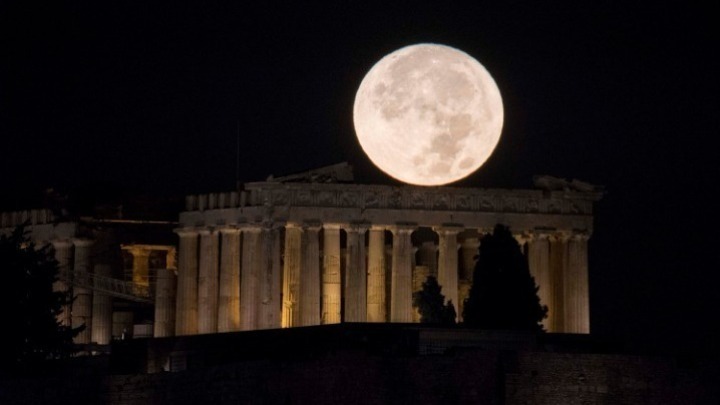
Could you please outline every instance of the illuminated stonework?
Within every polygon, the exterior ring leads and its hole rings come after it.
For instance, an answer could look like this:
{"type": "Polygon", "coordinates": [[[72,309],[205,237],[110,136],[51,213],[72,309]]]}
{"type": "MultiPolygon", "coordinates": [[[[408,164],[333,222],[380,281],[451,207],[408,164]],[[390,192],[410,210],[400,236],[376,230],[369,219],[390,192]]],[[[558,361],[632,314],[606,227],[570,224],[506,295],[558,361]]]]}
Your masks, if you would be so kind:
{"type": "Polygon", "coordinates": [[[178,222],[166,223],[167,233],[173,226],[178,242],[176,264],[174,245],[129,243],[113,247],[98,234],[88,231],[88,221],[57,221],[47,209],[0,214],[0,233],[27,221],[34,241],[53,244],[62,271],[56,290],[72,289],[76,299],[60,321],[72,325],[86,324],[89,328],[75,340],[79,343],[108,344],[111,338],[121,338],[134,327],[152,327],[140,335],[160,337],[350,322],[417,322],[419,318],[410,298],[429,274],[438,278],[446,298],[454,301],[459,317],[472,282],[473,268],[481,237],[499,223],[510,226],[527,257],[530,269],[539,287],[540,302],[550,308],[544,324],[549,332],[589,333],[588,241],[592,233],[592,205],[602,197],[602,191],[585,183],[545,177],[536,178],[535,189],[426,188],[351,184],[334,169],[328,178],[322,171],[306,176],[293,176],[262,182],[246,183],[241,191],[188,196],[178,222]],[[110,248],[132,255],[132,270],[122,278],[102,253],[110,248]],[[126,305],[116,306],[119,301],[154,306],[154,325],[137,325],[126,305]],[[162,258],[162,268],[148,262],[151,253],[162,258]]]}
{"type": "MultiPolygon", "coordinates": [[[[232,231],[239,233],[239,239],[219,247],[219,256],[229,249],[240,268],[231,270],[241,273],[240,306],[241,330],[302,326],[341,322],[413,322],[417,317],[411,303],[412,293],[422,281],[420,275],[434,275],[440,280],[444,295],[457,306],[467,298],[480,236],[491,231],[497,223],[505,224],[515,233],[528,257],[531,270],[539,285],[542,302],[549,306],[550,316],[544,324],[550,332],[589,333],[587,242],[592,232],[592,206],[603,194],[591,188],[571,187],[526,190],[400,187],[331,183],[285,183],[281,181],[246,183],[243,191],[189,196],[177,232],[181,237],[180,257],[184,250],[197,251],[198,236],[232,231]],[[342,282],[338,278],[338,263],[342,282]]],[[[180,309],[197,308],[195,292],[178,289],[178,325],[193,325],[193,318],[227,313],[229,309],[220,304],[204,314],[180,309]]],[[[203,259],[179,262],[179,278],[192,277],[203,259]]],[[[191,326],[176,329],[177,334],[206,333],[191,326]]]]}
{"type": "Polygon", "coordinates": [[[0,213],[0,234],[11,232],[14,227],[25,223],[30,238],[40,245],[51,244],[59,267],[59,280],[52,286],[55,291],[70,292],[75,298],[71,305],[64,309],[59,321],[64,325],[78,326],[84,324],[87,328],[74,339],[75,343],[107,345],[111,340],[132,336],[135,328],[135,337],[158,337],[174,335],[175,329],[176,247],[166,244],[142,244],[134,243],[118,245],[111,241],[112,232],[107,231],[107,223],[142,225],[144,221],[122,220],[103,221],[90,218],[58,218],[49,210],[42,209],[0,213]],[[153,322],[139,324],[132,311],[132,305],[153,309],[153,322]],[[119,258],[122,252],[127,252],[132,268],[126,273],[119,258]],[[163,259],[159,265],[149,261],[152,254],[163,259]]]}

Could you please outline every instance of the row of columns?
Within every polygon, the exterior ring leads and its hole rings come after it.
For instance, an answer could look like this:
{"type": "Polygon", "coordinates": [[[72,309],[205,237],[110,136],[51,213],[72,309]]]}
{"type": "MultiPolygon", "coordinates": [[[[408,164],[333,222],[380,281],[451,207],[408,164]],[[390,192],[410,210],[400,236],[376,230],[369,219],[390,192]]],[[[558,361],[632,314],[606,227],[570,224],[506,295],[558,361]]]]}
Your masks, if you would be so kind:
{"type": "MultiPolygon", "coordinates": [[[[391,272],[390,313],[387,315],[385,227],[362,224],[326,224],[307,222],[302,224],[286,224],[285,229],[282,275],[280,269],[279,228],[252,226],[177,230],[180,239],[176,315],[176,334],[181,335],[296,326],[304,326],[344,322],[413,322],[412,304],[414,259],[415,250],[410,239],[415,225],[399,225],[386,228],[393,233],[391,272]],[[342,280],[340,235],[341,229],[346,232],[345,266],[345,281],[342,280]],[[320,254],[319,232],[323,230],[322,262],[320,254]],[[367,248],[365,242],[366,232],[368,236],[367,248]],[[223,235],[219,245],[218,235],[223,235]]],[[[458,302],[457,285],[458,247],[456,237],[461,228],[443,229],[441,234],[439,274],[451,289],[448,299],[458,302]]]]}
{"type": "Polygon", "coordinates": [[[551,332],[582,333],[590,333],[589,307],[587,243],[590,235],[582,233],[549,233],[536,232],[528,235],[526,239],[529,268],[539,287],[538,294],[543,305],[547,305],[549,309],[548,316],[543,322],[545,329],[551,332]]]}
{"type": "Polygon", "coordinates": [[[280,305],[279,301],[281,288],[279,228],[253,227],[192,230],[185,229],[177,230],[180,242],[179,251],[175,334],[187,335],[280,327],[280,305]]]}
{"type": "MultiPolygon", "coordinates": [[[[53,291],[71,293],[74,298],[71,304],[65,307],[58,320],[62,325],[76,328],[84,324],[86,328],[74,338],[74,342],[80,344],[96,343],[102,345],[109,344],[113,335],[113,299],[111,295],[98,289],[70,285],[66,280],[85,281],[77,284],[89,284],[91,273],[97,276],[94,282],[99,283],[102,278],[112,278],[112,266],[108,263],[93,263],[93,249],[95,241],[84,238],[54,239],[52,243],[61,276],[53,285],[53,291]]],[[[174,335],[175,311],[175,288],[176,284],[174,264],[175,248],[165,247],[167,257],[166,268],[157,270],[156,297],[154,331],[155,337],[170,336],[174,335]]],[[[131,248],[130,252],[133,256],[133,284],[145,287],[149,287],[149,259],[152,249],[142,248],[131,248]]],[[[125,326],[132,328],[132,324],[125,326]]]]}
{"type": "MultiPolygon", "coordinates": [[[[286,225],[282,253],[280,229],[274,226],[248,225],[233,227],[177,230],[180,240],[175,333],[181,335],[314,325],[343,322],[412,322],[418,320],[412,305],[412,294],[428,274],[436,275],[447,301],[452,301],[461,315],[463,301],[469,290],[479,241],[475,237],[458,242],[458,235],[464,228],[452,225],[433,228],[439,240],[437,248],[424,244],[418,248],[425,266],[417,267],[414,260],[416,250],[410,237],[417,228],[414,224],[401,224],[387,227],[364,224],[324,224],[317,222],[286,225]],[[391,231],[393,238],[389,281],[387,276],[385,230],[391,231]],[[340,241],[341,229],[346,232],[346,247],[343,261],[340,241]],[[414,282],[413,273],[426,275],[414,282]],[[322,258],[319,235],[323,231],[322,258]],[[387,295],[387,281],[391,290],[387,295]],[[342,262],[345,266],[343,279],[342,262]]],[[[525,235],[530,269],[540,287],[540,301],[551,309],[544,323],[548,331],[589,333],[589,316],[587,285],[587,236],[546,233],[525,235]]]]}

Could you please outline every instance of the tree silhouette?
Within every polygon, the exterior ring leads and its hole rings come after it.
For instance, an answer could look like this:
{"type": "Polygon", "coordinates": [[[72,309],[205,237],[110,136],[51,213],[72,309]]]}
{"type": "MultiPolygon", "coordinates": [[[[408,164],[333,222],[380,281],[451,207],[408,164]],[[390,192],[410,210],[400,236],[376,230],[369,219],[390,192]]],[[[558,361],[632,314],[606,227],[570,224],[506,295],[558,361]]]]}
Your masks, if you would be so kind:
{"type": "Polygon", "coordinates": [[[428,276],[426,280],[422,285],[422,289],[413,293],[413,306],[417,308],[420,314],[420,323],[450,325],[455,324],[456,311],[451,300],[446,304],[444,303],[445,297],[441,293],[441,287],[438,283],[436,278],[432,276],[428,276]]]}
{"type": "Polygon", "coordinates": [[[508,227],[497,224],[492,234],[487,234],[482,238],[478,258],[474,272],[473,283],[468,297],[465,302],[463,314],[464,322],[467,326],[490,329],[543,331],[543,327],[540,323],[547,315],[547,307],[541,305],[537,292],[538,287],[530,273],[528,263],[519,246],[508,227]]]}
{"type": "Polygon", "coordinates": [[[45,360],[69,357],[75,350],[71,339],[85,327],[73,328],[59,324],[58,318],[64,307],[72,301],[66,293],[53,291],[53,284],[58,278],[58,264],[49,245],[38,248],[26,235],[25,226],[18,226],[11,234],[0,236],[0,272],[3,276],[6,289],[0,295],[0,306],[5,309],[3,345],[0,351],[0,373],[15,373],[31,369],[45,360]]]}

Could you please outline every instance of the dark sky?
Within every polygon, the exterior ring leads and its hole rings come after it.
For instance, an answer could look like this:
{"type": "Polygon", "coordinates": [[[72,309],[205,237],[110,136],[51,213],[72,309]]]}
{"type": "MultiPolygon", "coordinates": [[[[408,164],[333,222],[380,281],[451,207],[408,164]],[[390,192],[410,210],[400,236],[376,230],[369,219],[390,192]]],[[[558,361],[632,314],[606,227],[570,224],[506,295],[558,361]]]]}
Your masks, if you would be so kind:
{"type": "Polygon", "coordinates": [[[366,71],[385,54],[412,43],[433,42],[457,47],[478,59],[494,77],[504,98],[505,124],[499,145],[485,167],[456,185],[478,187],[530,187],[533,174],[545,174],[604,185],[608,193],[597,205],[591,249],[591,315],[595,333],[653,347],[716,348],[720,273],[716,188],[719,155],[712,138],[719,134],[717,13],[691,5],[629,5],[624,2],[570,2],[563,4],[529,1],[471,2],[472,6],[414,3],[402,5],[357,1],[310,6],[268,2],[265,7],[197,5],[152,6],[139,2],[96,2],[84,5],[1,5],[2,61],[0,68],[1,210],[27,206],[47,188],[170,195],[229,190],[235,185],[237,126],[241,125],[240,180],[254,181],[345,161],[355,166],[357,181],[396,184],[372,166],[355,139],[351,114],[354,95],[366,71]]]}

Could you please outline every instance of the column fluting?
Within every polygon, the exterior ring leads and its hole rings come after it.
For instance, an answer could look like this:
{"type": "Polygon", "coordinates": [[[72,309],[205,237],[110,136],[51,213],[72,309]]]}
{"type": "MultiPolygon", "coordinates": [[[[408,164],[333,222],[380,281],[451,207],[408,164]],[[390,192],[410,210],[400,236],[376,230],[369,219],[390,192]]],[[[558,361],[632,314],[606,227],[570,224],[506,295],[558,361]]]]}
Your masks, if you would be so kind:
{"type": "Polygon", "coordinates": [[[588,264],[587,247],[588,235],[576,233],[568,239],[568,265],[566,269],[564,280],[564,306],[565,332],[570,333],[590,333],[588,279],[588,264]]]}
{"type": "Polygon", "coordinates": [[[261,239],[261,229],[259,225],[248,225],[242,227],[242,262],[241,273],[240,314],[241,330],[254,330],[258,328],[259,301],[261,296],[260,289],[261,285],[260,280],[260,260],[262,242],[261,239]]]}
{"type": "Polygon", "coordinates": [[[307,223],[303,225],[304,231],[302,241],[302,266],[300,270],[300,295],[299,299],[300,313],[300,326],[320,325],[320,297],[321,287],[320,272],[319,231],[322,226],[318,223],[307,223]]]}
{"type": "Polygon", "coordinates": [[[298,326],[300,313],[298,300],[300,291],[299,286],[301,262],[302,258],[301,252],[302,238],[302,228],[296,224],[288,223],[285,227],[284,256],[283,267],[283,293],[282,316],[282,327],[289,327],[298,326]]]}
{"type": "Polygon", "coordinates": [[[197,230],[191,229],[179,229],[175,231],[179,235],[178,272],[176,302],[176,313],[175,334],[179,336],[184,335],[193,335],[198,333],[198,234],[197,230]]]}
{"type": "Polygon", "coordinates": [[[218,297],[218,332],[231,332],[240,330],[240,269],[241,265],[240,260],[240,236],[240,230],[236,228],[225,227],[220,229],[221,239],[221,252],[218,297]]]}
{"type": "Polygon", "coordinates": [[[369,226],[362,224],[350,224],[345,227],[347,235],[346,256],[346,266],[345,311],[345,322],[367,322],[367,278],[365,244],[365,233],[369,226]]]}
{"type": "Polygon", "coordinates": [[[341,323],[341,309],[342,289],[340,255],[340,225],[336,224],[323,224],[323,265],[322,288],[322,315],[321,322],[325,324],[341,323]]]}
{"type": "Polygon", "coordinates": [[[218,259],[219,247],[218,232],[212,229],[204,229],[200,231],[200,255],[198,275],[198,333],[202,334],[211,333],[217,333],[218,317],[218,259]]]}
{"type": "Polygon", "coordinates": [[[439,251],[438,282],[442,288],[441,292],[445,297],[446,303],[451,302],[455,308],[457,313],[458,307],[458,252],[459,246],[457,240],[457,236],[462,229],[461,227],[453,226],[443,226],[435,228],[439,238],[439,251]]]}
{"type": "Polygon", "coordinates": [[[176,289],[177,277],[175,269],[169,268],[157,270],[157,276],[155,298],[155,317],[153,337],[164,337],[173,336],[175,331],[175,311],[176,289]]]}
{"type": "Polygon", "coordinates": [[[367,291],[367,322],[387,322],[386,299],[386,285],[385,240],[384,227],[372,226],[368,232],[368,268],[367,291]]]}
{"type": "Polygon", "coordinates": [[[411,239],[411,235],[415,228],[414,226],[404,225],[398,225],[391,228],[393,236],[392,274],[391,291],[391,305],[390,322],[411,322],[413,310],[412,305],[412,286],[413,248],[411,239]]]}

